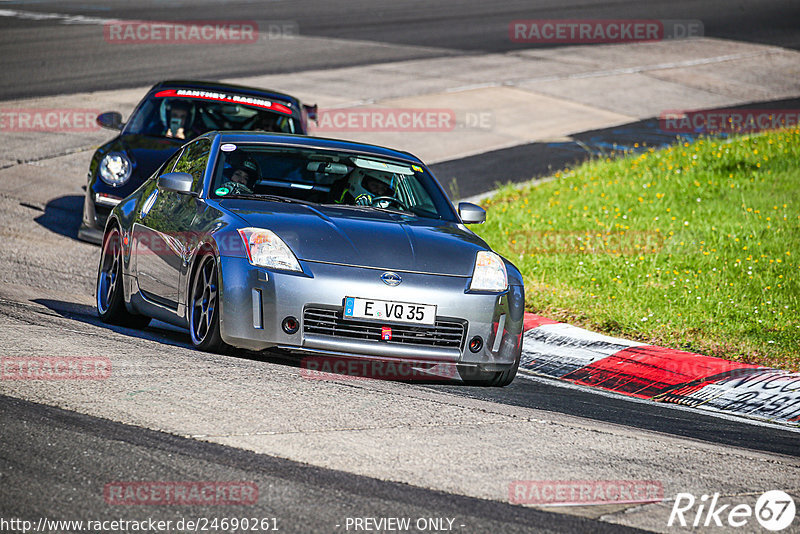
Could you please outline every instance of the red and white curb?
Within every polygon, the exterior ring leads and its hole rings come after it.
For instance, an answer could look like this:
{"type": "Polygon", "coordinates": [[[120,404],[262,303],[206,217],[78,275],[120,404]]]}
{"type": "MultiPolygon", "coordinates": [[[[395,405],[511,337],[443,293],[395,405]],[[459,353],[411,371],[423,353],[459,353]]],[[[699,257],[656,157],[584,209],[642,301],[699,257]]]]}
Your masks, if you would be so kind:
{"type": "Polygon", "coordinates": [[[639,398],[748,417],[800,427],[800,373],[791,373],[777,369],[747,364],[606,336],[526,312],[520,368],[534,374],[564,380],[572,383],[600,388],[639,398]]]}

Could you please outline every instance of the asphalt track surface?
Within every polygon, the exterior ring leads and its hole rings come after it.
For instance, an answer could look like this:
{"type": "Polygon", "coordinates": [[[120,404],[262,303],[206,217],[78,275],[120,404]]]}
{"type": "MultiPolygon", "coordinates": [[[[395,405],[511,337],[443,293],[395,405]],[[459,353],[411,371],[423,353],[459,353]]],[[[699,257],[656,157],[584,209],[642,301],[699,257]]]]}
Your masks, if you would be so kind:
{"type": "MultiPolygon", "coordinates": [[[[604,2],[494,3],[471,1],[447,3],[410,2],[231,2],[169,3],[119,4],[115,8],[89,2],[0,3],[0,9],[76,14],[107,18],[164,20],[239,19],[298,21],[302,38],[292,45],[268,43],[275,54],[252,48],[194,50],[180,47],[156,57],[148,46],[112,46],[104,43],[98,26],[9,17],[0,17],[0,99],[136,86],[167,77],[215,78],[514,49],[507,37],[508,21],[519,18],[650,18],[703,20],[706,35],[799,48],[800,5],[795,2],[604,2]]],[[[253,480],[268,497],[255,509],[244,510],[246,516],[278,517],[283,532],[332,532],[344,517],[375,516],[455,517],[463,532],[626,532],[619,525],[421,488],[194,440],[2,395],[0,391],[0,517],[100,519],[120,514],[101,500],[102,485],[109,480],[253,480]]],[[[635,433],[641,431],[793,459],[800,457],[797,432],[617,397],[521,377],[505,389],[481,389],[447,385],[419,386],[423,391],[579,418],[635,433]]],[[[171,348],[187,345],[186,335],[154,326],[141,333],[102,326],[90,306],[57,300],[39,300],[53,316],[31,313],[25,303],[0,299],[0,316],[40,326],[84,332],[88,343],[101,331],[153,340],[171,348]]],[[[35,198],[8,196],[17,206],[3,217],[6,227],[36,224],[53,235],[51,254],[84,260],[96,255],[74,242],[83,199],[67,194],[41,207],[35,198]]],[[[479,159],[443,164],[434,171],[440,176],[500,160],[520,161],[534,155],[554,168],[586,156],[579,145],[529,145],[479,159]]],[[[223,515],[219,510],[197,507],[129,508],[122,514],[129,519],[149,517],[167,519],[223,515]]],[[[48,275],[50,264],[27,264],[22,251],[7,251],[3,266],[16,265],[15,283],[48,275]]],[[[625,144],[631,136],[647,136],[649,126],[645,120],[625,130],[587,133],[583,140],[625,144]]],[[[226,365],[245,373],[254,361],[291,369],[297,362],[256,355],[224,358],[226,365]]],[[[65,291],[86,286],[84,269],[79,264],[69,271],[51,271],[62,280],[39,283],[63,286],[65,291]]],[[[469,195],[486,190],[477,183],[465,182],[469,195]]]]}
{"type": "Polygon", "coordinates": [[[159,480],[185,480],[200,473],[207,480],[253,482],[259,489],[259,504],[227,507],[192,505],[182,506],[177,514],[174,506],[147,507],[143,510],[123,510],[127,520],[178,520],[182,518],[244,517],[275,518],[280,532],[332,532],[345,530],[345,517],[396,517],[398,512],[418,518],[451,518],[455,531],[519,533],[535,531],[547,533],[568,532],[642,532],[634,529],[587,519],[461,496],[314,467],[299,463],[152,431],[7,397],[0,395],[0,436],[6,450],[24,451],[28,461],[21,462],[11,454],[4,454],[0,461],[5,496],[0,505],[2,517],[42,517],[100,521],[119,518],[119,511],[103,502],[103,481],[159,480]]]}
{"type": "Polygon", "coordinates": [[[461,0],[444,2],[380,0],[347,0],[339,2],[304,0],[258,2],[242,1],[105,2],[85,1],[0,2],[0,9],[26,12],[26,16],[0,16],[0,100],[145,85],[169,78],[213,79],[271,73],[279,73],[442,56],[521,50],[533,46],[510,42],[509,22],[520,19],[628,19],[701,20],[706,36],[800,48],[800,4],[793,0],[669,0],[647,1],[637,0],[505,1],[461,0]],[[103,36],[102,19],[166,21],[229,20],[256,21],[264,34],[258,44],[186,45],[169,46],[107,43],[103,36]],[[297,39],[269,39],[270,24],[291,23],[297,30],[297,39]],[[78,15],[101,20],[84,24],[59,18],[31,20],[30,13],[78,15]]]}

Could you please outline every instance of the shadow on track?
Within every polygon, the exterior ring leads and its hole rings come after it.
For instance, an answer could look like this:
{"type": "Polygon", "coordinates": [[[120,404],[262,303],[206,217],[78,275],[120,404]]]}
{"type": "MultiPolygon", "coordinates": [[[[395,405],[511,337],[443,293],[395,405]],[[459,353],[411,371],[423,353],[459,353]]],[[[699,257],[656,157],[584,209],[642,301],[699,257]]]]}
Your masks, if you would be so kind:
{"type": "Polygon", "coordinates": [[[543,379],[532,380],[518,375],[512,384],[504,388],[473,388],[435,387],[440,391],[445,391],[455,395],[497,403],[541,410],[694,439],[707,442],[800,457],[800,434],[795,431],[760,425],[750,424],[746,421],[716,417],[700,412],[652,402],[637,401],[620,395],[607,394],[601,395],[590,387],[566,387],[557,380],[543,379]]]}
{"type": "MultiPolygon", "coordinates": [[[[241,349],[231,349],[221,355],[226,356],[287,366],[303,370],[313,379],[332,380],[381,380],[432,385],[450,385],[460,382],[450,379],[428,378],[414,372],[399,362],[392,365],[355,358],[322,358],[310,355],[300,355],[277,349],[260,351],[253,351],[241,349]]],[[[107,329],[123,335],[189,349],[193,349],[189,339],[188,331],[172,325],[154,320],[149,326],[142,330],[103,323],[99,318],[95,307],[74,302],[50,299],[35,299],[30,302],[43,306],[64,318],[107,329]]]]}
{"type": "MultiPolygon", "coordinates": [[[[33,220],[50,231],[77,241],[78,230],[80,226],[82,218],[84,197],[80,195],[68,195],[50,200],[45,207],[44,213],[33,220]]],[[[37,208],[23,203],[24,206],[39,209],[37,208]]]]}
{"type": "MultiPolygon", "coordinates": [[[[454,395],[497,403],[552,412],[715,443],[800,457],[797,432],[716,417],[693,410],[686,410],[654,403],[638,402],[622,396],[601,395],[589,388],[565,387],[556,381],[544,380],[534,381],[518,376],[511,385],[503,388],[468,387],[453,381],[407,381],[454,395]]],[[[98,318],[94,307],[78,303],[49,299],[34,299],[33,303],[43,306],[64,318],[103,328],[123,335],[189,349],[192,349],[187,332],[173,326],[157,322],[143,330],[107,325],[98,318]]],[[[302,357],[285,352],[236,350],[226,356],[302,369],[302,357]]],[[[353,374],[325,377],[326,380],[356,380],[368,387],[369,376],[353,374]]]]}

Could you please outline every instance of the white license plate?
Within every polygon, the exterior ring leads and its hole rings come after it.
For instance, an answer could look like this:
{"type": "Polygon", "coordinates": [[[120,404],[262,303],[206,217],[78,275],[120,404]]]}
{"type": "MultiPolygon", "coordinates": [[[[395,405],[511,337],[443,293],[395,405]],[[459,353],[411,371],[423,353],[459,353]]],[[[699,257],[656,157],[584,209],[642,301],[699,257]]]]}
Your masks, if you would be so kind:
{"type": "Polygon", "coordinates": [[[410,303],[346,297],[344,309],[344,318],[372,319],[390,322],[396,322],[431,325],[435,324],[436,306],[410,303]]]}

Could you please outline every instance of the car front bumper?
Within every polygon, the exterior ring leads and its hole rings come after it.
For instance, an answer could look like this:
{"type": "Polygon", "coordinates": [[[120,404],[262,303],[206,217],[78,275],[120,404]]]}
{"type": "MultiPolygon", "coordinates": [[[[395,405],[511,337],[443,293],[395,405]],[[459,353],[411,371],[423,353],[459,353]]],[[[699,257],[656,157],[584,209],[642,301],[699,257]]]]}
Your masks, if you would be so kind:
{"type": "Polygon", "coordinates": [[[95,191],[96,187],[91,185],[86,188],[83,210],[82,222],[78,232],[79,239],[101,245],[106,223],[112,209],[122,201],[122,197],[119,196],[115,190],[113,193],[106,193],[103,191],[99,193],[95,191]]]}
{"type": "Polygon", "coordinates": [[[77,238],[101,245],[107,220],[113,208],[138,188],[144,182],[136,175],[131,177],[126,183],[119,187],[112,187],[96,177],[92,178],[91,173],[85,192],[82,221],[77,238]]]}
{"type": "MultiPolygon", "coordinates": [[[[402,283],[393,288],[379,280],[383,270],[302,261],[303,273],[278,272],[254,267],[244,258],[222,256],[220,260],[220,326],[223,340],[232,346],[254,350],[276,348],[313,354],[436,363],[454,363],[478,367],[488,371],[505,370],[514,364],[520,354],[524,307],[524,291],[521,285],[513,285],[503,293],[471,293],[467,291],[469,277],[400,272],[402,283]],[[437,305],[437,320],[463,324],[463,336],[459,346],[434,346],[394,341],[382,341],[379,334],[367,339],[308,332],[304,315],[308,308],[338,310],[340,321],[344,300],[348,296],[409,303],[437,305]],[[294,317],[299,323],[299,330],[293,334],[286,333],[280,325],[286,317],[294,317]],[[473,352],[469,347],[469,341],[477,337],[482,341],[480,350],[473,352]]],[[[373,321],[377,325],[400,327],[397,323],[373,321]]]]}

